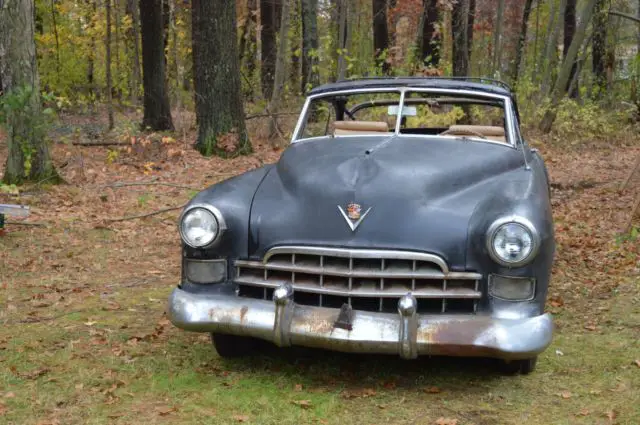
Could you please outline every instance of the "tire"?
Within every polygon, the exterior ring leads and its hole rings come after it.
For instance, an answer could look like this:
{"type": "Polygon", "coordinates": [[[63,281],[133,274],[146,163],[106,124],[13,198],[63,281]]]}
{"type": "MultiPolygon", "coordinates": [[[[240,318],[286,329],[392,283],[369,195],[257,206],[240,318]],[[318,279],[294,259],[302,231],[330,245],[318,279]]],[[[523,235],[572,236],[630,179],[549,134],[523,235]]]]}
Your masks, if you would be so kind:
{"type": "Polygon", "coordinates": [[[502,364],[502,371],[506,374],[510,375],[514,375],[518,374],[527,375],[531,373],[535,370],[537,362],[537,357],[527,359],[519,360],[504,361],[502,364]]]}
{"type": "Polygon", "coordinates": [[[257,345],[257,341],[253,338],[234,335],[211,333],[211,337],[212,343],[219,356],[223,358],[234,358],[243,357],[253,353],[257,345]]]}

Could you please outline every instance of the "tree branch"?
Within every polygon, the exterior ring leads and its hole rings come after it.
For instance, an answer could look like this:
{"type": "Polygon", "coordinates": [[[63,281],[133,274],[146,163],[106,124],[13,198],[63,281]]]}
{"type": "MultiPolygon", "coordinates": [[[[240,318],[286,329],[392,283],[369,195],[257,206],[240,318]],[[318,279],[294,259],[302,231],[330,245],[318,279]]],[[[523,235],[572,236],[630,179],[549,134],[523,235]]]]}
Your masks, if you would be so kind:
{"type": "Polygon", "coordinates": [[[48,226],[44,223],[32,222],[8,221],[5,221],[5,224],[10,225],[16,225],[29,226],[44,227],[48,226]]]}
{"type": "Polygon", "coordinates": [[[181,209],[185,207],[187,203],[176,207],[172,207],[159,210],[149,213],[124,217],[112,219],[106,219],[106,221],[111,222],[119,222],[137,219],[144,218],[172,211],[181,209]]]}
{"type": "Polygon", "coordinates": [[[626,14],[621,12],[613,11],[608,11],[609,15],[612,15],[622,17],[633,21],[640,24],[640,18],[636,17],[632,15],[626,14]]]}
{"type": "MultiPolygon", "coordinates": [[[[143,182],[122,182],[106,185],[102,188],[118,188],[132,186],[164,186],[192,190],[196,190],[200,191],[202,188],[195,187],[163,182],[151,181],[147,181],[143,182]]],[[[233,175],[230,172],[229,175],[233,175]]]]}

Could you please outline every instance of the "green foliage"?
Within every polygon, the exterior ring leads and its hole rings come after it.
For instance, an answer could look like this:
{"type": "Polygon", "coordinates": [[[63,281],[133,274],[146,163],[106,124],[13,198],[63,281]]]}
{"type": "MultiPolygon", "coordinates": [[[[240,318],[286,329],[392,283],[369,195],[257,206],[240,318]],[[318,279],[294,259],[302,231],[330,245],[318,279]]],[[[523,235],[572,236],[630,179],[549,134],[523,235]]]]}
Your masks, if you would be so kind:
{"type": "MultiPolygon", "coordinates": [[[[28,86],[14,88],[9,92],[0,97],[0,124],[6,127],[9,131],[12,143],[17,143],[22,152],[25,179],[31,174],[32,162],[35,152],[35,147],[32,141],[43,139],[50,124],[54,113],[53,108],[46,108],[41,111],[41,106],[37,103],[39,98],[35,95],[32,87],[28,86]]],[[[42,98],[49,101],[53,98],[46,93],[42,98]]]]}

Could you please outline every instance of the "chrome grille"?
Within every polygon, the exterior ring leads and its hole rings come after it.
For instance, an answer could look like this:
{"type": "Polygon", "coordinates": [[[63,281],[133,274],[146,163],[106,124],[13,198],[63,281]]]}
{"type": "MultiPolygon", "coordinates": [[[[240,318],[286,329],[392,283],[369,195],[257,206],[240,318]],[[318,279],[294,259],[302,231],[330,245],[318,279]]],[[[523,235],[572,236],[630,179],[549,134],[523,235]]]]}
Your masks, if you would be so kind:
{"type": "Polygon", "coordinates": [[[440,257],[430,254],[401,251],[304,247],[278,247],[269,251],[262,261],[235,260],[236,274],[235,281],[239,286],[239,296],[270,299],[274,288],[285,282],[292,283],[294,290],[294,301],[300,304],[333,307],[340,307],[344,302],[352,305],[354,309],[373,311],[395,311],[400,297],[411,291],[418,301],[418,310],[422,313],[451,313],[456,312],[475,313],[481,294],[479,285],[482,275],[475,273],[449,271],[446,263],[440,257]]]}

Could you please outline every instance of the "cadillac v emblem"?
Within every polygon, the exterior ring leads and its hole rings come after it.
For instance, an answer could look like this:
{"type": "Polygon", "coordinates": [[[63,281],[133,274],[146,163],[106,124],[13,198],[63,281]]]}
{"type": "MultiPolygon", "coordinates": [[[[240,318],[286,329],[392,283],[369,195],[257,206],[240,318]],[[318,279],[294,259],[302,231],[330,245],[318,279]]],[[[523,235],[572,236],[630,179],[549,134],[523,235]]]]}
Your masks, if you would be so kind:
{"type": "Polygon", "coordinates": [[[371,209],[371,207],[367,209],[363,214],[361,205],[352,202],[347,205],[346,212],[340,205],[338,208],[351,230],[355,231],[362,221],[364,219],[371,209]]]}

